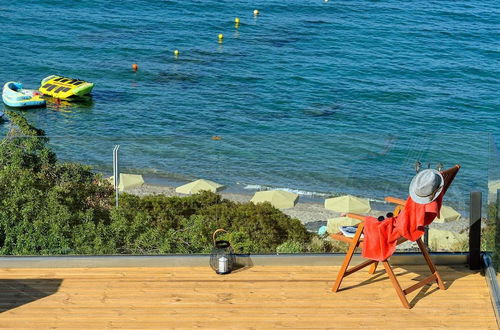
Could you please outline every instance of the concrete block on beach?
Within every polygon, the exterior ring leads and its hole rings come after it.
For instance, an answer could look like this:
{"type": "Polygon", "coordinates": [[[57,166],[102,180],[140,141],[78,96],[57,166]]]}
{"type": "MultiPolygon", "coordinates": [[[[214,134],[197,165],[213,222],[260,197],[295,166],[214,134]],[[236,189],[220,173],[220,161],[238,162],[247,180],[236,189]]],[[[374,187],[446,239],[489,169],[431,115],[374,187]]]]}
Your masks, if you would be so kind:
{"type": "MultiPolygon", "coordinates": [[[[142,176],[142,175],[124,173],[120,173],[119,179],[119,183],[118,188],[120,192],[130,189],[142,186],[144,184],[144,180],[142,176]]],[[[108,178],[108,180],[111,184],[114,184],[114,176],[112,176],[108,178]]]]}
{"type": "Polygon", "coordinates": [[[345,217],[336,217],[338,218],[334,218],[328,219],[327,224],[327,232],[330,233],[337,233],[340,231],[339,228],[341,226],[351,226],[356,225],[361,222],[360,221],[356,219],[345,217]]]}
{"type": "Polygon", "coordinates": [[[431,250],[436,251],[456,251],[466,242],[468,237],[466,233],[461,233],[445,230],[430,228],[429,231],[429,246],[431,250]]]}
{"type": "Polygon", "coordinates": [[[448,206],[443,205],[440,211],[440,217],[435,219],[433,222],[438,223],[445,223],[458,220],[461,218],[461,214],[452,208],[448,206]]]}
{"type": "Polygon", "coordinates": [[[497,190],[499,190],[500,188],[500,180],[494,180],[488,182],[488,203],[495,203],[497,199],[497,190]]]}
{"type": "Polygon", "coordinates": [[[294,207],[297,202],[299,198],[299,195],[291,192],[280,190],[270,190],[266,191],[259,191],[255,193],[251,200],[255,204],[266,202],[268,202],[275,207],[279,209],[285,209],[294,207]]]}
{"type": "Polygon", "coordinates": [[[206,191],[217,192],[225,188],[225,186],[217,183],[213,181],[203,179],[199,179],[194,181],[178,187],[174,190],[178,193],[190,195],[188,194],[194,194],[198,193],[202,191],[206,191]]]}

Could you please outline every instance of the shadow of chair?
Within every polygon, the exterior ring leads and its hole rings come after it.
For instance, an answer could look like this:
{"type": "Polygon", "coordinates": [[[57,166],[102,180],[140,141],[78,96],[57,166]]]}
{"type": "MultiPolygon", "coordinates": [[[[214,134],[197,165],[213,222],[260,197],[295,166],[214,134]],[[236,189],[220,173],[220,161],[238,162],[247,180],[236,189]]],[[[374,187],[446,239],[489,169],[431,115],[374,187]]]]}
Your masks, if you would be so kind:
{"type": "MultiPolygon", "coordinates": [[[[453,286],[453,283],[463,277],[474,275],[480,272],[479,270],[470,270],[466,264],[461,265],[448,265],[440,266],[442,275],[443,275],[442,280],[444,287],[446,290],[453,286]],[[443,267],[445,270],[443,273],[443,267]]],[[[359,288],[376,283],[390,280],[385,270],[381,269],[373,272],[373,275],[360,282],[344,286],[343,288],[339,288],[338,292],[355,288],[359,288]]],[[[419,265],[410,265],[398,264],[394,266],[396,276],[399,277],[410,274],[417,275],[410,279],[413,282],[418,283],[425,279],[428,276],[415,272],[416,268],[420,269],[425,266],[425,264],[419,265]]],[[[429,284],[421,287],[417,294],[409,301],[409,305],[413,306],[420,300],[440,290],[440,287],[433,287],[429,284]]],[[[406,278],[405,283],[408,284],[408,278],[406,278]]]]}
{"type": "MultiPolygon", "coordinates": [[[[470,270],[467,264],[461,265],[442,265],[439,267],[444,289],[447,290],[452,287],[454,282],[462,278],[480,273],[480,270],[470,270]]],[[[433,287],[430,282],[429,284],[422,286],[416,295],[409,302],[410,306],[414,306],[418,301],[440,290],[440,287],[433,287]]],[[[414,273],[416,275],[410,280],[416,283],[423,281],[427,276],[424,274],[414,272],[416,265],[405,265],[401,264],[394,267],[403,270],[395,274],[398,276],[410,273],[414,273]]],[[[385,273],[384,269],[379,271],[383,274],[385,273]]],[[[383,278],[385,281],[388,277],[383,278]]],[[[421,265],[420,267],[425,266],[426,265],[421,265]]]]}
{"type": "Polygon", "coordinates": [[[49,296],[57,292],[63,280],[61,279],[0,279],[0,313],[49,296]]]}

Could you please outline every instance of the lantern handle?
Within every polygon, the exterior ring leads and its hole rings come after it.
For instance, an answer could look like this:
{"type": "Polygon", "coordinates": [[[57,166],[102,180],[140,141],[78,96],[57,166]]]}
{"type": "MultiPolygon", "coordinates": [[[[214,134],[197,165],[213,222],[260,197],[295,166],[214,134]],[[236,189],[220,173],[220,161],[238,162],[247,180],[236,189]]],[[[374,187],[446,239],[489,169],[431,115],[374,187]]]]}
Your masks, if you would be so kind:
{"type": "Polygon", "coordinates": [[[216,244],[216,234],[219,232],[226,232],[227,234],[227,231],[223,229],[218,229],[214,231],[213,236],[213,241],[215,247],[216,244]]]}

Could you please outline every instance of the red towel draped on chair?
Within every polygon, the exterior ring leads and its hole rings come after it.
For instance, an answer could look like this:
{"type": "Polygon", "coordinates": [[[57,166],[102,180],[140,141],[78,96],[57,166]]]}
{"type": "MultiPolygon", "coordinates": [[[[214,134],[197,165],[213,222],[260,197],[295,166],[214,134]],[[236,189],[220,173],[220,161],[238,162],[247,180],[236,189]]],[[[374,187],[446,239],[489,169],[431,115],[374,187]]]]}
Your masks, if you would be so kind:
{"type": "Polygon", "coordinates": [[[403,237],[414,242],[421,237],[425,231],[425,226],[429,225],[439,214],[442,202],[443,194],[434,201],[427,204],[421,204],[415,203],[409,196],[407,200],[404,208],[397,217],[393,217],[380,221],[373,217],[366,217],[364,231],[364,243],[361,255],[365,258],[380,261],[388,259],[394,252],[396,248],[398,238],[403,237]]]}
{"type": "Polygon", "coordinates": [[[423,235],[425,231],[424,227],[430,225],[435,218],[439,216],[440,209],[442,204],[443,194],[442,194],[432,202],[427,204],[421,204],[415,203],[409,196],[407,200],[404,208],[398,216],[396,223],[396,228],[400,235],[411,241],[415,241],[423,235]]]}

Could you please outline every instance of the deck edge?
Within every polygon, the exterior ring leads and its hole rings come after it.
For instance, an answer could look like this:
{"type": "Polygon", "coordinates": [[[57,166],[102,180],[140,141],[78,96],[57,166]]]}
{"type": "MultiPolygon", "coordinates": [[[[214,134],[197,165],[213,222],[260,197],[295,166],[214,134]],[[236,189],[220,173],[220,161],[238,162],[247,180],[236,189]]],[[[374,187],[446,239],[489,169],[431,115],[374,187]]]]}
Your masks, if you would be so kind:
{"type": "MultiPolygon", "coordinates": [[[[82,268],[113,267],[189,267],[208,266],[210,255],[151,255],[131,256],[122,255],[100,256],[0,256],[0,267],[5,268],[82,268]]],[[[301,254],[237,255],[237,263],[246,266],[340,266],[346,254],[301,254]]],[[[467,263],[467,253],[460,253],[432,253],[431,257],[436,265],[454,265],[467,263]]],[[[400,253],[391,256],[391,263],[395,265],[416,265],[425,264],[425,260],[420,253],[400,253]]],[[[365,260],[359,254],[352,257],[355,263],[365,260]]]]}

